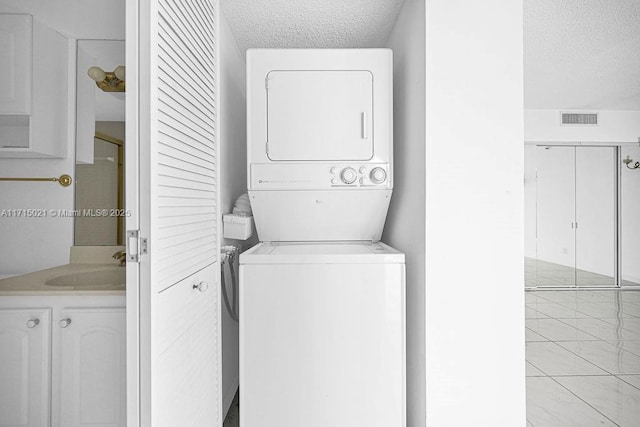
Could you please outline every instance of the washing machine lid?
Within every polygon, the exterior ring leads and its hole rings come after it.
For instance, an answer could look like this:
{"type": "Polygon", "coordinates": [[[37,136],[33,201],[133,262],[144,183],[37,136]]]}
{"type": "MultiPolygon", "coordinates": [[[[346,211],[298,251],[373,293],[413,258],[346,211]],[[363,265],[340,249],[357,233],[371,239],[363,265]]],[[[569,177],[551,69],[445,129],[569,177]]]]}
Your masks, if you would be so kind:
{"type": "Polygon", "coordinates": [[[405,263],[404,254],[383,243],[363,242],[270,242],[258,244],[240,255],[240,264],[301,264],[310,263],[317,264],[321,263],[332,264],[353,264],[386,263],[390,264],[405,263]]]}

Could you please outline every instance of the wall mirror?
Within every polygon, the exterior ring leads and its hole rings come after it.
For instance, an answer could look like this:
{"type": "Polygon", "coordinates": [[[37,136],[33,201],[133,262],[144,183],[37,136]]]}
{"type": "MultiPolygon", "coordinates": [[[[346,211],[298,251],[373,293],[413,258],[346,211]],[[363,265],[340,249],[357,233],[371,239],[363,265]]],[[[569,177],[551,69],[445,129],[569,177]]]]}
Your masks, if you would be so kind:
{"type": "Polygon", "coordinates": [[[75,174],[76,180],[75,209],[78,213],[75,219],[74,230],[74,246],[99,246],[124,244],[124,226],[126,214],[124,188],[125,98],[124,85],[125,77],[125,42],[109,40],[79,40],[77,52],[77,74],[76,101],[77,105],[76,128],[76,161],[75,174]],[[114,81],[109,79],[117,75],[114,81]]]}

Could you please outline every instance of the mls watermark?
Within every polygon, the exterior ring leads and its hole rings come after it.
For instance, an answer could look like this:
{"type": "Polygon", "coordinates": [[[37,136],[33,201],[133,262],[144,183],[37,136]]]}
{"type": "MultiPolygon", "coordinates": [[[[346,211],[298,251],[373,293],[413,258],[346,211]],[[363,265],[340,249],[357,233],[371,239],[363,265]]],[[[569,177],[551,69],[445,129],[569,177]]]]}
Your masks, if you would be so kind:
{"type": "Polygon", "coordinates": [[[26,209],[0,209],[0,218],[54,218],[58,217],[62,218],[73,217],[90,217],[94,218],[107,217],[127,217],[131,216],[131,211],[127,209],[48,209],[28,208],[26,209]]]}

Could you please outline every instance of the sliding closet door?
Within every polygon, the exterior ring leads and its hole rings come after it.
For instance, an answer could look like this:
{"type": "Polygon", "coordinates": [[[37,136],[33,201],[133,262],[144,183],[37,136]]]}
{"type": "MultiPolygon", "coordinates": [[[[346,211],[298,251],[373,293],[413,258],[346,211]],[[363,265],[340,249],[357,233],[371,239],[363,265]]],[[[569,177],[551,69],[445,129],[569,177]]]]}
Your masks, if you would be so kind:
{"type": "Polygon", "coordinates": [[[564,146],[540,146],[533,150],[526,150],[530,172],[525,181],[528,213],[527,218],[535,218],[535,231],[527,233],[526,239],[535,238],[535,250],[530,241],[526,243],[527,251],[525,287],[587,287],[616,285],[616,220],[616,199],[617,189],[615,157],[616,147],[564,146]],[[535,168],[535,180],[531,176],[535,168]]]}
{"type": "Polygon", "coordinates": [[[616,253],[616,184],[615,161],[615,147],[576,147],[576,225],[576,285],[581,287],[600,286],[615,286],[615,281],[614,277],[616,253]]]}
{"type": "Polygon", "coordinates": [[[575,286],[575,261],[576,257],[575,234],[575,187],[576,183],[575,166],[575,147],[545,146],[537,148],[536,157],[537,182],[536,225],[536,253],[535,264],[536,286],[544,287],[549,286],[554,287],[575,286]]]}

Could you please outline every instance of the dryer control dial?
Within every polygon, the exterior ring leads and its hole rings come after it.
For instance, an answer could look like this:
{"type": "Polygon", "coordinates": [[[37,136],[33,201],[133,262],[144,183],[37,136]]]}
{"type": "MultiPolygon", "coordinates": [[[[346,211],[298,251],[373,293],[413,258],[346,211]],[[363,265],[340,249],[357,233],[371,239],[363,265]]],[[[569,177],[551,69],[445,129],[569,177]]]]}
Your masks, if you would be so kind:
{"type": "Polygon", "coordinates": [[[357,179],[357,175],[356,171],[352,168],[351,167],[347,167],[342,170],[340,176],[343,183],[348,184],[353,184],[356,180],[357,179]]]}
{"type": "Polygon", "coordinates": [[[375,184],[379,184],[383,183],[386,179],[387,178],[387,174],[385,170],[380,167],[376,167],[370,171],[370,180],[375,184]]]}

